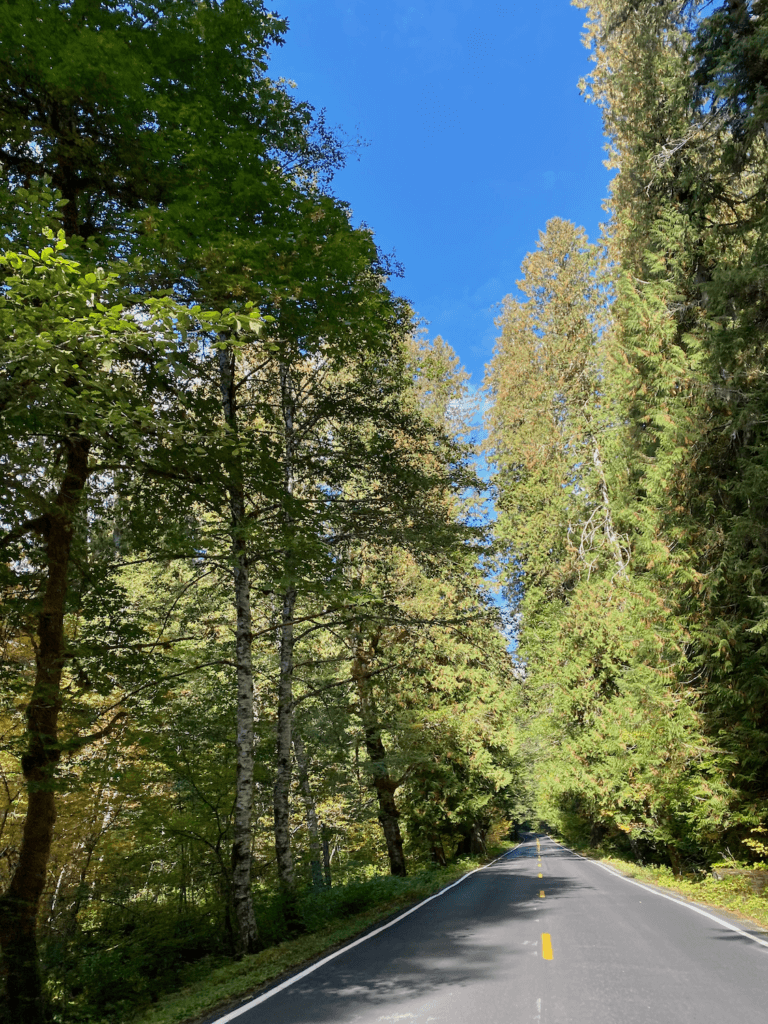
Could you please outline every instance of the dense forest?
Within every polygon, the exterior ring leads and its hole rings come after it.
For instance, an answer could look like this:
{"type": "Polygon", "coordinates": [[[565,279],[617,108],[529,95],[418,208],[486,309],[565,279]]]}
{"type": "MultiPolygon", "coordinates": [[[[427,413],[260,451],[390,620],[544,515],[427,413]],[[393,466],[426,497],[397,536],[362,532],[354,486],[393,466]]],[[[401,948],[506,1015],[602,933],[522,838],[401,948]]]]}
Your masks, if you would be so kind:
{"type": "Polygon", "coordinates": [[[540,816],[565,833],[596,844],[623,838],[638,858],[662,857],[674,867],[707,863],[727,849],[736,857],[764,856],[768,755],[768,524],[766,215],[768,118],[768,11],[765,4],[728,3],[703,17],[704,4],[606,2],[589,6],[586,37],[595,66],[583,87],[602,109],[613,176],[604,240],[595,246],[573,224],[552,219],[523,266],[520,299],[507,298],[499,323],[501,334],[488,375],[490,445],[498,468],[499,532],[507,591],[521,618],[519,654],[526,665],[519,720],[530,757],[539,765],[529,798],[540,816]]]}
{"type": "Polygon", "coordinates": [[[388,873],[396,878],[490,850],[526,820],[579,845],[616,849],[684,871],[729,854],[748,863],[768,858],[768,286],[768,4],[602,0],[585,6],[593,70],[581,87],[602,110],[613,176],[601,240],[559,217],[547,223],[498,319],[499,337],[478,404],[455,352],[393,291],[394,268],[330,187],[347,145],[314,109],[269,76],[268,55],[288,27],[257,0],[138,2],[10,0],[0,8],[0,218],[2,225],[0,312],[1,577],[0,928],[4,1023],[125,1021],[180,980],[183,964],[242,957],[313,928],[336,892],[357,895],[388,873]],[[486,411],[485,441],[474,430],[479,403],[486,411]]]}

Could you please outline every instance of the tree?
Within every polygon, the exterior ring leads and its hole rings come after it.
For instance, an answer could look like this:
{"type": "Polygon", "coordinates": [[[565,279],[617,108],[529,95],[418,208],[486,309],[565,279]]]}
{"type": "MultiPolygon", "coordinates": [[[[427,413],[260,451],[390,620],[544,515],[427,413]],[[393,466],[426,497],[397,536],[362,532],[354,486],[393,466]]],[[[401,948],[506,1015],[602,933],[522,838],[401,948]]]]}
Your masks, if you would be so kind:
{"type": "MultiPolygon", "coordinates": [[[[79,0],[74,2],[10,0],[0,15],[0,33],[4,41],[0,98],[0,156],[12,188],[49,176],[66,201],[63,225],[67,236],[93,237],[101,245],[124,252],[142,236],[144,246],[159,248],[178,267],[178,236],[199,246],[211,221],[218,219],[223,236],[230,232],[238,215],[250,224],[280,197],[282,167],[303,175],[312,169],[333,167],[340,156],[339,147],[318,121],[313,133],[311,106],[293,101],[284,87],[265,77],[267,48],[281,43],[286,23],[267,12],[261,0],[173,0],[160,8],[142,0],[126,3],[79,0]],[[235,203],[229,189],[221,189],[221,180],[236,183],[235,203]],[[260,173],[246,173],[258,165],[260,173]]],[[[208,237],[211,252],[217,243],[208,237]]]]}
{"type": "MultiPolygon", "coordinates": [[[[367,230],[352,228],[348,208],[324,189],[344,150],[315,114],[266,77],[266,50],[281,41],[285,25],[255,0],[174,0],[172,4],[11,1],[0,14],[4,48],[0,89],[0,156],[9,186],[2,192],[2,225],[12,250],[0,305],[8,357],[1,414],[10,468],[3,578],[9,661],[20,701],[29,683],[27,831],[3,905],[2,942],[22,923],[25,940],[8,954],[21,1014],[40,1020],[43,1010],[33,929],[63,776],[94,784],[119,838],[93,821],[69,848],[60,840],[56,866],[73,853],[81,862],[58,876],[50,916],[71,883],[70,931],[101,871],[95,849],[108,832],[113,868],[126,848],[136,857],[115,882],[116,891],[137,881],[154,841],[173,863],[151,883],[162,904],[196,888],[208,908],[215,898],[237,953],[256,948],[252,857],[258,853],[258,884],[274,884],[258,814],[274,813],[278,883],[296,905],[290,832],[292,805],[295,701],[304,697],[301,658],[316,638],[348,662],[345,630],[368,626],[383,610],[390,634],[403,609],[368,599],[356,587],[349,556],[366,545],[376,554],[394,548],[432,579],[467,569],[463,556],[479,536],[458,496],[473,483],[468,450],[456,445],[445,426],[462,395],[449,371],[453,353],[438,345],[419,370],[424,410],[414,396],[406,344],[413,314],[387,287],[388,267],[367,230]],[[20,256],[60,216],[69,259],[54,247],[20,256]],[[113,750],[120,738],[120,770],[86,755],[86,739],[113,750]],[[207,700],[213,710],[196,751],[190,747],[190,723],[207,700]],[[145,814],[131,802],[127,778],[150,780],[145,814]],[[37,643],[37,679],[32,683],[23,656],[28,635],[37,643]],[[227,741],[236,749],[234,770],[216,764],[227,741]],[[234,608],[212,614],[226,580],[234,608]],[[273,802],[262,795],[269,775],[275,781],[273,802]],[[164,628],[178,619],[188,624],[187,633],[164,628]],[[235,681],[238,699],[218,690],[235,681]],[[225,809],[234,774],[234,811],[225,809]]],[[[310,810],[312,751],[310,739],[300,784],[310,810]]],[[[93,906],[87,912],[119,932],[121,917],[93,906]]],[[[484,604],[475,594],[456,614],[463,619],[484,604]]],[[[413,730],[403,724],[395,743],[412,749],[413,730]]],[[[349,708],[333,727],[350,736],[349,708]]],[[[67,814],[75,815],[79,794],[66,795],[67,814]]],[[[360,804],[361,836],[373,834],[360,804]]],[[[343,690],[350,680],[322,680],[343,690]]]]}
{"type": "Polygon", "coordinates": [[[715,775],[729,780],[731,817],[719,820],[718,828],[759,824],[765,812],[762,757],[766,720],[763,630],[765,599],[761,552],[765,552],[764,447],[761,437],[764,403],[764,359],[759,338],[764,312],[758,281],[763,260],[764,138],[759,128],[761,59],[760,5],[725,4],[711,12],[702,4],[593,4],[587,33],[595,48],[594,96],[602,106],[617,175],[612,186],[611,250],[621,269],[615,312],[617,388],[624,396],[625,442],[631,470],[621,504],[642,511],[631,527],[680,627],[675,675],[701,708],[709,737],[727,753],[715,775]]]}
{"type": "MultiPolygon", "coordinates": [[[[0,154],[12,189],[46,176],[62,196],[64,230],[72,243],[86,241],[88,253],[142,253],[147,260],[131,264],[133,280],[141,287],[171,287],[193,304],[201,298],[219,310],[242,298],[243,287],[260,297],[280,295],[280,273],[259,277],[307,209],[307,189],[318,191],[311,178],[326,175],[341,160],[341,148],[308,105],[293,102],[284,87],[265,78],[267,48],[282,41],[285,23],[267,13],[259,0],[198,3],[182,0],[159,9],[145,3],[105,4],[94,0],[38,5],[21,1],[10,4],[0,16],[0,31],[6,43],[0,99],[0,154]],[[221,188],[222,180],[239,183],[235,190],[221,188]]],[[[238,434],[234,348],[220,343],[216,356],[224,417],[230,436],[217,446],[226,468],[238,634],[238,787],[233,898],[240,922],[237,941],[242,951],[253,951],[257,941],[250,894],[250,825],[252,800],[253,726],[248,565],[243,483],[238,465],[242,450],[238,434]]],[[[18,220],[7,227],[15,238],[20,234],[18,220]]]]}
{"type": "MultiPolygon", "coordinates": [[[[434,477],[431,491],[424,491],[418,511],[399,500],[397,510],[411,533],[392,536],[384,546],[375,535],[358,535],[345,553],[345,568],[355,600],[345,632],[355,710],[368,760],[367,772],[374,790],[391,873],[404,876],[407,869],[397,792],[408,779],[420,779],[426,764],[444,763],[446,749],[424,743],[432,730],[443,739],[450,730],[442,719],[449,708],[455,722],[455,702],[466,681],[455,678],[460,665],[471,659],[459,640],[476,629],[498,638],[492,613],[483,597],[477,573],[479,556],[483,553],[484,528],[476,522],[476,496],[481,484],[464,463],[472,449],[458,438],[467,432],[467,376],[451,348],[439,337],[433,343],[414,336],[407,347],[411,381],[407,402],[426,425],[428,444],[414,448],[412,436],[400,434],[399,440],[410,460],[416,459],[434,477]],[[452,668],[435,684],[423,652],[452,649],[452,668]]],[[[474,696],[483,683],[475,675],[467,688],[474,696]]],[[[478,743],[474,720],[468,731],[478,743]]]]}
{"type": "Polygon", "coordinates": [[[606,487],[602,450],[611,415],[605,386],[601,334],[607,324],[608,272],[598,247],[587,242],[584,231],[555,218],[540,235],[536,251],[523,261],[524,278],[517,283],[526,301],[507,297],[498,325],[502,330],[486,380],[492,402],[488,415],[491,454],[498,467],[496,480],[501,511],[498,536],[509,547],[504,580],[512,599],[523,580],[527,592],[542,587],[545,598],[563,599],[590,559],[595,535],[601,535],[619,567],[625,558],[613,523],[606,487]]]}
{"type": "Polygon", "coordinates": [[[0,409],[8,473],[3,502],[6,530],[1,543],[20,576],[39,580],[40,598],[36,600],[35,677],[26,712],[26,748],[22,761],[28,796],[24,836],[13,876],[0,905],[0,937],[9,972],[9,996],[14,1013],[30,1021],[43,1020],[44,1012],[38,969],[35,925],[55,820],[55,776],[63,745],[81,747],[114,728],[116,717],[91,734],[61,740],[58,730],[63,675],[68,655],[65,628],[73,555],[88,527],[88,506],[99,497],[95,480],[119,466],[130,473],[152,452],[147,436],[164,441],[157,427],[158,405],[173,388],[169,375],[184,377],[187,354],[177,346],[178,327],[189,324],[189,314],[170,299],[148,299],[131,307],[110,303],[119,287],[119,272],[99,268],[89,272],[61,253],[67,247],[62,234],[55,240],[51,232],[40,253],[6,253],[2,258],[5,289],[0,299],[5,368],[0,409]]]}
{"type": "Polygon", "coordinates": [[[503,329],[488,376],[494,403],[489,414],[491,450],[497,465],[501,537],[506,543],[506,588],[521,616],[518,652],[526,667],[525,700],[530,718],[526,731],[539,752],[535,787],[539,815],[586,841],[624,834],[639,854],[643,844],[660,847],[678,864],[681,851],[694,852],[696,834],[722,818],[723,806],[716,756],[704,736],[693,693],[681,691],[673,676],[684,668],[684,623],[674,609],[674,595],[655,587],[654,556],[664,566],[657,539],[644,521],[638,524],[631,497],[632,453],[626,434],[635,424],[626,413],[621,364],[617,365],[615,329],[607,317],[606,267],[599,253],[574,226],[554,221],[540,237],[538,250],[524,261],[525,277],[519,284],[528,301],[507,300],[499,325],[503,329]]]}

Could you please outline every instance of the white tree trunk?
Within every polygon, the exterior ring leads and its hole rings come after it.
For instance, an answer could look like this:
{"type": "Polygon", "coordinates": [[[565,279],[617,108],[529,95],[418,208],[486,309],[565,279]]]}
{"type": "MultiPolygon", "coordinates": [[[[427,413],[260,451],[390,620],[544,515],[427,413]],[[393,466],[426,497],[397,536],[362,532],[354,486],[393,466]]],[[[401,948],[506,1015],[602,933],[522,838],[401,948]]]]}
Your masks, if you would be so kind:
{"type": "MultiPolygon", "coordinates": [[[[247,545],[243,532],[245,517],[245,497],[242,483],[235,478],[231,481],[229,495],[231,536],[234,578],[234,598],[236,613],[236,669],[237,691],[236,732],[236,793],[234,813],[234,836],[232,854],[232,896],[237,926],[235,932],[236,951],[240,954],[255,952],[259,944],[251,891],[251,830],[253,809],[254,735],[254,690],[252,666],[252,617],[250,599],[250,584],[247,545]]],[[[223,410],[226,422],[232,430],[237,430],[237,412],[234,382],[234,358],[230,350],[223,349],[218,351],[223,410]]]]}

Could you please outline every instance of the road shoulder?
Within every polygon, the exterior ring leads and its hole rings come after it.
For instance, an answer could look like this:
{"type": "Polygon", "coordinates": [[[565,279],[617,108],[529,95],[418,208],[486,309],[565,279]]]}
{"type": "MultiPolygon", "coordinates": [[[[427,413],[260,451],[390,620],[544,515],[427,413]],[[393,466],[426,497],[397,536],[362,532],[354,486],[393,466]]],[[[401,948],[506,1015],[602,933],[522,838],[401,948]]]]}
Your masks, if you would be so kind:
{"type": "Polygon", "coordinates": [[[587,860],[606,866],[623,877],[639,883],[659,893],[673,897],[707,912],[714,912],[733,925],[764,941],[768,941],[768,897],[755,895],[743,885],[725,880],[716,880],[712,878],[695,879],[684,876],[675,876],[668,868],[651,865],[641,865],[612,856],[604,856],[595,851],[568,847],[551,837],[556,842],[587,860]]]}

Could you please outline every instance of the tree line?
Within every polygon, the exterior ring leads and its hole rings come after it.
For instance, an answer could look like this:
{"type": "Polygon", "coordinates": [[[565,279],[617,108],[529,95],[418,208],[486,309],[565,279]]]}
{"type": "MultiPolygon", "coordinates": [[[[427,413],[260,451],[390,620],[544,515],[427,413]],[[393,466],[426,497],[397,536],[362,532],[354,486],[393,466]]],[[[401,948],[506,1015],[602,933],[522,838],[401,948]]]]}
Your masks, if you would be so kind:
{"type": "Polygon", "coordinates": [[[499,322],[502,332],[487,376],[489,443],[495,464],[505,588],[520,618],[519,653],[526,671],[520,714],[521,740],[537,768],[528,781],[528,799],[540,817],[577,842],[618,846],[639,857],[691,871],[728,856],[749,862],[765,859],[768,763],[768,617],[768,448],[766,434],[766,258],[768,10],[764,3],[659,3],[600,0],[587,7],[586,39],[595,66],[582,87],[602,109],[612,178],[604,237],[598,246],[567,220],[550,220],[524,265],[519,295],[507,298],[499,322]]]}
{"type": "Polygon", "coordinates": [[[765,3],[598,0],[585,5],[593,69],[582,88],[602,110],[613,177],[601,241],[561,218],[550,219],[499,317],[500,336],[485,379],[487,442],[496,518],[489,517],[472,431],[472,396],[455,352],[440,337],[427,339],[412,308],[390,286],[395,268],[332,190],[348,143],[267,68],[288,26],[258,0],[135,2],[10,0],[0,10],[0,221],[0,336],[2,776],[0,938],[7,1021],[124,1020],[186,976],[183,966],[245,955],[314,926],[336,890],[351,908],[364,881],[442,864],[509,836],[510,819],[544,824],[572,842],[626,851],[688,871],[730,854],[747,862],[766,858],[768,499],[765,278],[768,12],[765,3]],[[499,580],[515,627],[514,638],[491,593],[499,580]]]}
{"type": "Polygon", "coordinates": [[[268,76],[268,49],[281,43],[287,25],[256,0],[105,3],[11,0],[0,12],[0,161],[3,165],[0,420],[2,455],[2,781],[0,938],[8,1020],[124,1018],[166,986],[176,964],[215,955],[242,956],[307,927],[306,893],[387,870],[393,874],[483,849],[489,832],[503,834],[513,775],[511,661],[481,567],[489,539],[468,437],[466,377],[449,345],[420,333],[417,316],[388,285],[394,269],[330,187],[346,144],[313,109],[268,76]]]}

